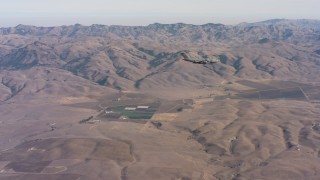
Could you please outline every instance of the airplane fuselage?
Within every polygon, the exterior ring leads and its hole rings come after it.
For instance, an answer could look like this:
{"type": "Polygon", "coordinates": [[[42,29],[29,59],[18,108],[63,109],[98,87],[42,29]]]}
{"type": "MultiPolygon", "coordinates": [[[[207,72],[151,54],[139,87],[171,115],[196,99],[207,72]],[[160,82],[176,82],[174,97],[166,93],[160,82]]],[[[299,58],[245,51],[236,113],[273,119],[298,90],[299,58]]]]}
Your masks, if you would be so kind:
{"type": "Polygon", "coordinates": [[[196,60],[186,59],[182,59],[185,61],[191,62],[195,64],[210,64],[208,63],[212,64],[217,62],[214,61],[200,60],[196,60]]]}
{"type": "Polygon", "coordinates": [[[219,61],[216,59],[212,60],[204,59],[202,60],[193,58],[189,58],[185,53],[181,53],[182,57],[183,55],[183,60],[186,61],[191,62],[195,64],[206,64],[210,63],[211,64],[216,63],[219,61]]]}

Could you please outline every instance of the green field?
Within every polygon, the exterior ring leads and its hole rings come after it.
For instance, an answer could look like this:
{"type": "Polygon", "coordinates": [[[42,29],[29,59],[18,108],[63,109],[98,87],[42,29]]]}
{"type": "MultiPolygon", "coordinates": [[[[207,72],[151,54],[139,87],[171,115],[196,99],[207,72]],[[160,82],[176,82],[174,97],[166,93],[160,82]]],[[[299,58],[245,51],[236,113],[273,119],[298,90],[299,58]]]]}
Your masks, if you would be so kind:
{"type": "Polygon", "coordinates": [[[157,101],[149,104],[130,105],[122,106],[111,107],[106,110],[108,111],[112,111],[128,118],[129,119],[150,119],[157,110],[160,105],[160,103],[161,102],[157,101]],[[147,109],[125,110],[126,107],[136,107],[138,106],[149,106],[149,108],[147,109]]]}

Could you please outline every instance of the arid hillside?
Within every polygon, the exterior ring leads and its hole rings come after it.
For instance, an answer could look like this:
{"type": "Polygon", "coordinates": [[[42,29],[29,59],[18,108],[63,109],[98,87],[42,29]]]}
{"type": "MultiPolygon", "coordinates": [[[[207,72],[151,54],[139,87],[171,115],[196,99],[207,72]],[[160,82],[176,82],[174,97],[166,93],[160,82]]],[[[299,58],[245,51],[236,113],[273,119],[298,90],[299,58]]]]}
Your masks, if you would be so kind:
{"type": "Polygon", "coordinates": [[[292,20],[276,19],[255,23],[244,23],[232,26],[217,24],[194,25],[188,24],[153,24],[146,26],[113,26],[97,25],[85,26],[79,25],[52,27],[40,27],[21,25],[9,28],[0,28],[0,180],[40,180],[44,179],[97,180],[113,179],[118,180],[198,180],[315,179],[320,179],[320,20],[292,20]],[[204,59],[216,56],[220,61],[213,64],[200,64],[184,61],[181,52],[193,58],[204,59]]]}
{"type": "Polygon", "coordinates": [[[191,25],[187,24],[153,24],[146,26],[129,27],[125,26],[107,26],[101,25],[83,26],[78,24],[71,26],[49,27],[39,27],[20,25],[13,28],[0,28],[0,68],[7,70],[23,70],[41,66],[61,69],[71,72],[76,75],[105,86],[123,90],[145,88],[158,88],[158,86],[193,86],[201,82],[212,83],[226,79],[236,79],[240,78],[253,79],[279,79],[302,80],[313,79],[319,76],[320,54],[320,22],[315,20],[271,20],[263,22],[248,24],[244,23],[234,26],[228,26],[220,24],[191,25]],[[214,56],[220,57],[221,63],[214,65],[194,66],[180,60],[180,51],[185,51],[190,55],[198,58],[214,56]]]}

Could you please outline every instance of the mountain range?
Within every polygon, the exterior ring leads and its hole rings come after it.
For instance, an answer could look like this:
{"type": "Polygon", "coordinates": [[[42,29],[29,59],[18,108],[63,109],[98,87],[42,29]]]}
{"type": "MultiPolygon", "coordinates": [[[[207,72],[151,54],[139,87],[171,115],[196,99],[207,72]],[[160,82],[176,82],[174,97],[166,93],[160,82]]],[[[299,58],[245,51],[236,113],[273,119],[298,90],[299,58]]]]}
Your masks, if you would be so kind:
{"type": "Polygon", "coordinates": [[[44,179],[106,179],[131,180],[150,179],[294,179],[320,179],[320,104],[320,20],[296,20],[276,19],[256,23],[243,23],[236,25],[211,24],[197,25],[179,23],[175,24],[162,24],[156,23],[145,26],[112,26],[98,25],[84,26],[77,24],[69,26],[43,27],[23,25],[0,29],[0,179],[8,180],[17,179],[29,180],[44,179]],[[212,64],[195,64],[182,60],[181,51],[194,58],[204,58],[217,57],[220,62],[212,64]]]}
{"type": "Polygon", "coordinates": [[[49,27],[40,27],[23,25],[7,28],[0,28],[0,71],[29,71],[36,68],[51,68],[75,75],[98,84],[120,90],[149,89],[156,89],[160,87],[188,87],[198,85],[199,83],[212,84],[225,80],[231,81],[244,78],[249,79],[277,79],[310,81],[319,76],[320,56],[320,20],[296,20],[275,19],[256,23],[242,23],[234,26],[219,24],[212,24],[196,25],[179,23],[175,24],[162,24],[156,23],[145,26],[114,26],[98,25],[84,26],[77,24],[69,26],[49,27]],[[180,51],[186,52],[191,56],[200,58],[214,56],[218,56],[221,62],[214,65],[197,65],[181,61],[180,51]]]}

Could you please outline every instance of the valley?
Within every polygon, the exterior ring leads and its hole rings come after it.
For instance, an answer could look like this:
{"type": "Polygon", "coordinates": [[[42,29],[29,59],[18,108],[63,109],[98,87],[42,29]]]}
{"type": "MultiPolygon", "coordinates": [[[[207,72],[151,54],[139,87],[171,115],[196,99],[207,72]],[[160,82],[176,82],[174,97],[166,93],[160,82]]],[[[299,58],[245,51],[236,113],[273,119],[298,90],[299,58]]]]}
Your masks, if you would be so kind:
{"type": "Polygon", "coordinates": [[[263,22],[239,24],[235,26],[216,24],[194,25],[178,23],[174,24],[153,24],[139,27],[94,25],[88,26],[77,25],[53,27],[40,27],[21,25],[10,28],[0,28],[0,179],[8,180],[15,179],[27,180],[42,179],[117,179],[121,180],[160,179],[200,180],[223,179],[319,179],[320,130],[320,80],[320,57],[319,52],[320,22],[315,20],[272,20],[263,22]],[[184,61],[180,55],[182,51],[196,58],[218,56],[221,62],[214,64],[195,64],[184,61]]]}

